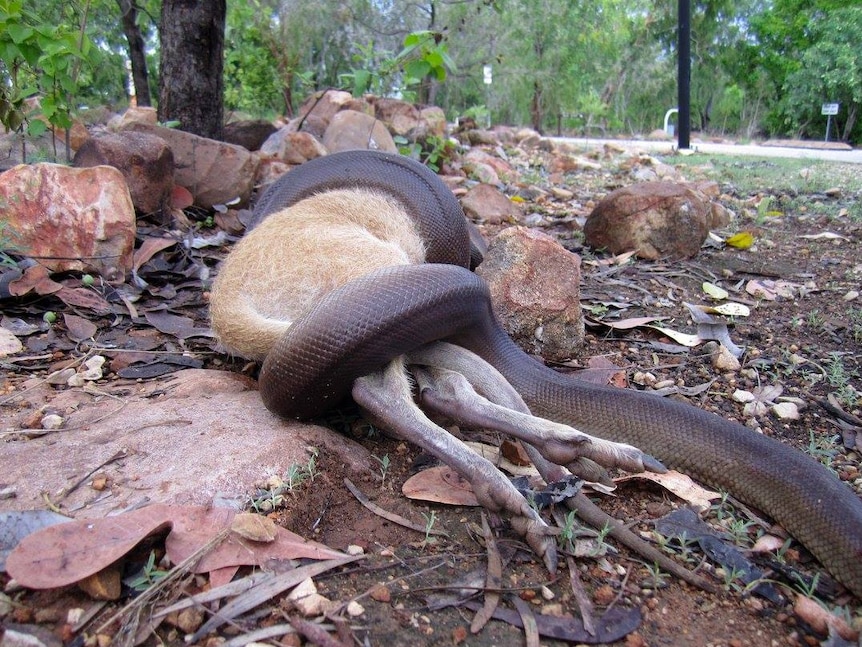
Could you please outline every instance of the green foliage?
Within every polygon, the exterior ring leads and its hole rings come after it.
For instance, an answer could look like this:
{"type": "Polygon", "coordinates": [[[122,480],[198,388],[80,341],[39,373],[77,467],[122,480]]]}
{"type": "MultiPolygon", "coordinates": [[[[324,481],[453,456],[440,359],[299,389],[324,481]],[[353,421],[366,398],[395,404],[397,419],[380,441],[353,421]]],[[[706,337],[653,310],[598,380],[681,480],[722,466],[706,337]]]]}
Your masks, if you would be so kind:
{"type": "Polygon", "coordinates": [[[91,50],[91,43],[83,33],[79,33],[65,25],[52,25],[29,8],[25,9],[21,0],[0,0],[0,121],[7,131],[23,131],[34,137],[46,131],[47,123],[35,117],[41,116],[52,125],[67,128],[71,125],[71,106],[78,89],[78,72],[81,62],[86,60],[91,50]],[[27,98],[37,96],[38,100],[28,105],[27,98]]]}
{"type": "Polygon", "coordinates": [[[352,70],[341,75],[342,84],[349,86],[353,95],[358,97],[370,92],[379,96],[396,96],[409,100],[415,100],[416,95],[415,90],[410,89],[429,79],[444,81],[448,71],[454,71],[456,67],[448,52],[448,46],[442,34],[435,32],[424,30],[410,33],[404,38],[402,50],[396,56],[391,56],[372,42],[359,47],[353,58],[355,66],[352,70]]]}
{"type": "MultiPolygon", "coordinates": [[[[799,67],[788,75],[784,85],[785,96],[784,109],[791,127],[809,136],[815,136],[825,131],[825,118],[820,115],[821,102],[839,102],[842,107],[842,115],[847,115],[842,139],[850,139],[862,101],[862,9],[862,5],[832,10],[824,15],[810,27],[813,44],[807,48],[802,56],[799,67]]],[[[862,135],[862,128],[856,130],[862,135]]]]}
{"type": "Polygon", "coordinates": [[[283,82],[279,82],[278,71],[282,68],[273,44],[277,41],[277,34],[271,11],[260,2],[229,3],[226,19],[224,76],[225,80],[224,88],[225,106],[228,111],[239,111],[257,116],[285,111],[283,88],[283,82]]]}

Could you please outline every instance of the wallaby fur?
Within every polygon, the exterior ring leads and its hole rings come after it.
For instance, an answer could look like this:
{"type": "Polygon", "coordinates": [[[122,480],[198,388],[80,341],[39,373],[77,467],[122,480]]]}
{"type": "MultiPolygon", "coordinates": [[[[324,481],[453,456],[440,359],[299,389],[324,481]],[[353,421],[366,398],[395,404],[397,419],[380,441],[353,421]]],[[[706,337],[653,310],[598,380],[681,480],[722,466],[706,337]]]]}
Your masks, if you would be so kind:
{"type": "Polygon", "coordinates": [[[232,353],[252,360],[262,360],[293,322],[311,307],[321,296],[351,280],[381,267],[424,263],[425,246],[412,219],[398,201],[382,193],[361,189],[331,190],[308,198],[284,210],[271,214],[237,244],[222,265],[211,292],[210,310],[212,327],[222,344],[232,353]]]}

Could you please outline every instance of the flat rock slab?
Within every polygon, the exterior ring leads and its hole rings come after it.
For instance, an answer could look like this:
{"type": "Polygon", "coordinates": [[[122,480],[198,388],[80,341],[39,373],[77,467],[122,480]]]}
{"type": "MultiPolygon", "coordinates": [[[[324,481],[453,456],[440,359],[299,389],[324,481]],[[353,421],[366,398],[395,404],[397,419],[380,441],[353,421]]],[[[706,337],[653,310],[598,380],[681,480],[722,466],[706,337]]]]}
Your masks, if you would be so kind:
{"type": "Polygon", "coordinates": [[[1,510],[45,509],[45,495],[64,512],[79,517],[100,517],[142,503],[208,504],[214,501],[245,503],[258,485],[272,475],[284,475],[292,464],[306,465],[312,448],[339,456],[348,476],[372,471],[370,455],[363,447],[325,427],[283,420],[266,411],[251,380],[229,372],[196,369],[179,372],[170,378],[148,383],[119,382],[93,385],[104,395],[93,395],[96,390],[68,389],[57,391],[40,381],[0,409],[0,423],[8,439],[11,423],[10,409],[46,408],[65,414],[65,427],[37,438],[0,443],[0,489],[13,488],[15,497],[0,502],[1,510]],[[105,474],[108,486],[100,491],[93,488],[92,474],[105,474]]]}

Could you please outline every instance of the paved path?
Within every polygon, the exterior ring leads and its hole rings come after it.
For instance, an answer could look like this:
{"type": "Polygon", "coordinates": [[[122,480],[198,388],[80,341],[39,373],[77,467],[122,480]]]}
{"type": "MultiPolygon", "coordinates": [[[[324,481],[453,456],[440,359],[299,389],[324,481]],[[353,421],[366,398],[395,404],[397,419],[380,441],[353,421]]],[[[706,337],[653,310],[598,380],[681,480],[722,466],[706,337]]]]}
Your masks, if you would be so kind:
{"type": "MultiPolygon", "coordinates": [[[[862,164],[862,149],[842,150],[776,146],[723,144],[700,142],[691,142],[691,152],[714,154],[745,156],[794,158],[832,161],[858,164],[862,164]]],[[[627,140],[559,137],[550,137],[552,141],[565,142],[590,148],[597,148],[609,144],[620,146],[627,149],[640,150],[656,153],[670,154],[676,151],[677,143],[672,141],[627,140]]]]}

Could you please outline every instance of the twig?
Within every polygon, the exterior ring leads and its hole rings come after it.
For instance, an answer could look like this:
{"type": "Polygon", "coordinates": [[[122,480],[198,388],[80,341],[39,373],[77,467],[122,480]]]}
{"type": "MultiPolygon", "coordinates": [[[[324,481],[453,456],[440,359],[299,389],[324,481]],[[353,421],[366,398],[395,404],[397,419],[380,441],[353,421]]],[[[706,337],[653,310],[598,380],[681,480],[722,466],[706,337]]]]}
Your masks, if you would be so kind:
{"type": "Polygon", "coordinates": [[[362,505],[375,514],[394,523],[413,530],[420,532],[438,536],[449,537],[447,532],[440,530],[429,529],[422,525],[416,524],[403,517],[394,513],[390,512],[371,502],[349,479],[345,477],[344,482],[346,486],[354,496],[362,505]]]}

